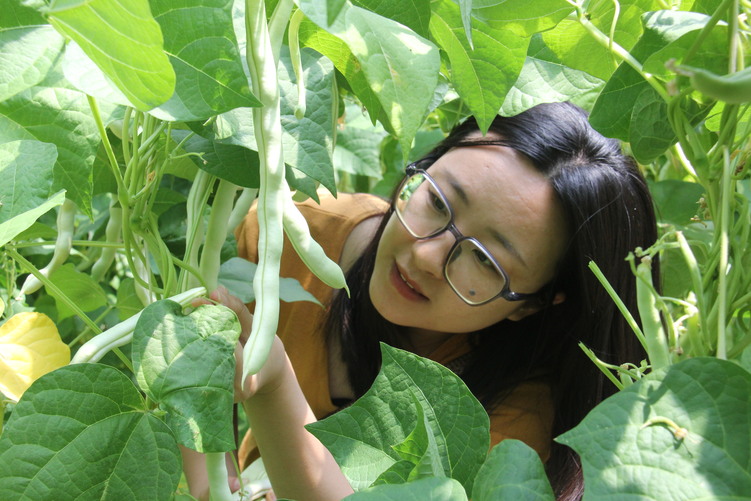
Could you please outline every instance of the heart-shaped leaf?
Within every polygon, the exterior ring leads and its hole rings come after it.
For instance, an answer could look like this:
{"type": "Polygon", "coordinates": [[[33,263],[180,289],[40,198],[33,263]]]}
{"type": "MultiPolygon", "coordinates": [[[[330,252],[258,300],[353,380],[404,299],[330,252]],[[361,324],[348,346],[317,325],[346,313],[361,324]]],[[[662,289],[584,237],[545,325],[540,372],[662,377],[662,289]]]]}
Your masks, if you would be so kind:
{"type": "Polygon", "coordinates": [[[604,499],[618,493],[618,500],[665,500],[746,499],[751,491],[751,439],[748,432],[751,427],[751,374],[735,363],[712,358],[693,358],[655,372],[601,403],[576,427],[556,439],[574,449],[581,456],[586,490],[585,499],[604,499]]]}
{"type": "Polygon", "coordinates": [[[22,312],[13,316],[0,327],[0,392],[17,402],[30,385],[41,376],[70,362],[70,349],[61,339],[56,326],[52,320],[44,314],[35,312],[22,312]]]}
{"type": "Polygon", "coordinates": [[[112,367],[98,364],[77,364],[60,368],[40,378],[26,392],[14,409],[0,440],[0,499],[11,501],[31,499],[51,499],[63,501],[89,499],[108,501],[157,501],[171,498],[177,487],[181,474],[181,459],[174,437],[168,428],[156,417],[146,411],[143,398],[127,376],[112,367]]]}
{"type": "Polygon", "coordinates": [[[472,500],[477,501],[492,501],[502,499],[516,500],[521,499],[532,501],[554,501],[555,497],[546,475],[544,467],[537,452],[519,440],[506,439],[492,449],[487,459],[477,474],[472,493],[472,500]]]}
{"type": "Polygon", "coordinates": [[[232,421],[232,407],[234,399],[233,385],[235,366],[234,351],[240,332],[240,325],[233,311],[221,305],[202,305],[186,316],[178,302],[163,300],[151,304],[144,309],[136,325],[133,340],[133,365],[137,380],[142,389],[167,412],[167,422],[181,444],[200,452],[220,452],[234,450],[235,444],[232,421]]]}
{"type": "MultiPolygon", "coordinates": [[[[409,436],[412,450],[418,450],[413,440],[419,440],[420,432],[413,434],[419,414],[415,408],[414,396],[418,399],[428,425],[427,433],[431,434],[435,444],[421,443],[420,448],[425,451],[438,449],[444,471],[451,471],[451,477],[461,482],[469,493],[476,473],[486,456],[489,446],[489,419],[484,409],[461,380],[449,370],[439,364],[404,351],[381,344],[383,365],[379,374],[368,392],[351,406],[321,421],[308,425],[308,429],[330,450],[354,488],[359,489],[368,487],[385,471],[399,461],[403,461],[405,468],[397,467],[396,475],[406,479],[415,466],[415,462],[407,460],[392,447],[402,445],[398,448],[403,452],[409,436]]],[[[435,465],[434,458],[420,453],[420,461],[423,457],[435,465]]]]}

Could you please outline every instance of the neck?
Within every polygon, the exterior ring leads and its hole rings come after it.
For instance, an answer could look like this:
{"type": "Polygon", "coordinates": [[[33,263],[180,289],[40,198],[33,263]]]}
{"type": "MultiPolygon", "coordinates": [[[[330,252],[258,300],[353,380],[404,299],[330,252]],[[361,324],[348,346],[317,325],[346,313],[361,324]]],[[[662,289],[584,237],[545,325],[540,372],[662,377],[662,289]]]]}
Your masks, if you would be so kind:
{"type": "Polygon", "coordinates": [[[407,328],[406,335],[411,351],[417,355],[424,357],[429,356],[439,346],[449,338],[453,334],[417,328],[407,328]]]}

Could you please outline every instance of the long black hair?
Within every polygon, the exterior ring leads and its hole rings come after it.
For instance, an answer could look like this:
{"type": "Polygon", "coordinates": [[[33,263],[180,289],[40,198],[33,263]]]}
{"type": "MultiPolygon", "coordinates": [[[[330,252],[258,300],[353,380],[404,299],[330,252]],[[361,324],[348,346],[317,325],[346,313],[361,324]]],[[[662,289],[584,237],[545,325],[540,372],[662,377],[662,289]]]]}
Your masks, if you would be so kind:
{"type": "MultiPolygon", "coordinates": [[[[616,389],[578,347],[581,341],[600,358],[617,364],[628,362],[638,364],[646,355],[614,303],[588,267],[589,260],[596,263],[632,313],[636,315],[635,280],[625,257],[637,247],[647,247],[656,241],[657,231],[652,201],[646,184],[634,161],[622,153],[620,143],[597,133],[589,124],[585,111],[569,103],[542,104],[513,117],[497,117],[490,126],[492,137],[467,137],[480,129],[471,117],[457,127],[426,156],[434,160],[453,148],[483,144],[501,144],[520,152],[548,179],[557,196],[571,235],[556,275],[546,290],[565,293],[565,301],[556,305],[550,304],[539,312],[515,322],[505,320],[473,334],[471,358],[459,375],[488,410],[497,405],[519,382],[545,374],[552,387],[554,406],[553,437],[573,427],[596,405],[616,389]]],[[[391,212],[383,220],[372,241],[347,274],[351,297],[339,292],[333,296],[324,329],[338,341],[353,389],[358,397],[368,390],[380,367],[379,340],[398,347],[407,348],[402,328],[385,320],[375,309],[368,294],[369,282],[374,266],[378,242],[391,212]]],[[[554,443],[546,467],[558,499],[580,499],[583,487],[580,463],[572,450],[554,443]]],[[[657,262],[653,266],[656,284],[659,274],[657,262]]]]}

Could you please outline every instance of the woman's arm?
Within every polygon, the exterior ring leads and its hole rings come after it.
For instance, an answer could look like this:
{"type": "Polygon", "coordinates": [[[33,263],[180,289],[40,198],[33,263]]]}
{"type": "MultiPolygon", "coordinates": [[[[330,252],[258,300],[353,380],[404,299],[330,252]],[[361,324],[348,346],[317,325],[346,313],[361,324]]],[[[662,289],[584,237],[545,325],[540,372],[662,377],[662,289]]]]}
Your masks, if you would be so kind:
{"type": "MultiPolygon", "coordinates": [[[[233,309],[239,318],[243,332],[235,351],[236,361],[235,399],[243,405],[267,472],[276,496],[300,500],[338,500],[354,492],[330,453],[303,425],[317,421],[303,394],[281,340],[276,336],[268,359],[260,371],[242,381],[242,349],[252,325],[252,316],[244,304],[237,298],[229,294],[225,288],[221,287],[211,294],[212,299],[233,309]]],[[[186,474],[195,479],[191,486],[205,482],[205,465],[189,453],[184,455],[186,474]]]]}
{"type": "Polygon", "coordinates": [[[251,428],[276,496],[300,500],[338,500],[354,492],[330,453],[316,438],[305,429],[304,425],[317,421],[300,388],[293,369],[280,340],[276,338],[268,361],[259,374],[248,377],[243,394],[248,396],[242,403],[249,420],[251,428]]]}

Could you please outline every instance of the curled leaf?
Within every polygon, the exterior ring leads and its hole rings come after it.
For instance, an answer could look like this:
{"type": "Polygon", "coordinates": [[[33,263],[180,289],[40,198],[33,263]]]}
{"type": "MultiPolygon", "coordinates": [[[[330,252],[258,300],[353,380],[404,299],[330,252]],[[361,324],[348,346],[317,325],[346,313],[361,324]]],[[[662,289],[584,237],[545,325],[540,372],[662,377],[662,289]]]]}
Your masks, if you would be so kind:
{"type": "Polygon", "coordinates": [[[44,314],[35,312],[23,312],[15,315],[0,327],[0,392],[10,399],[18,401],[29,386],[41,376],[70,362],[70,349],[61,339],[54,322],[44,314]]]}

